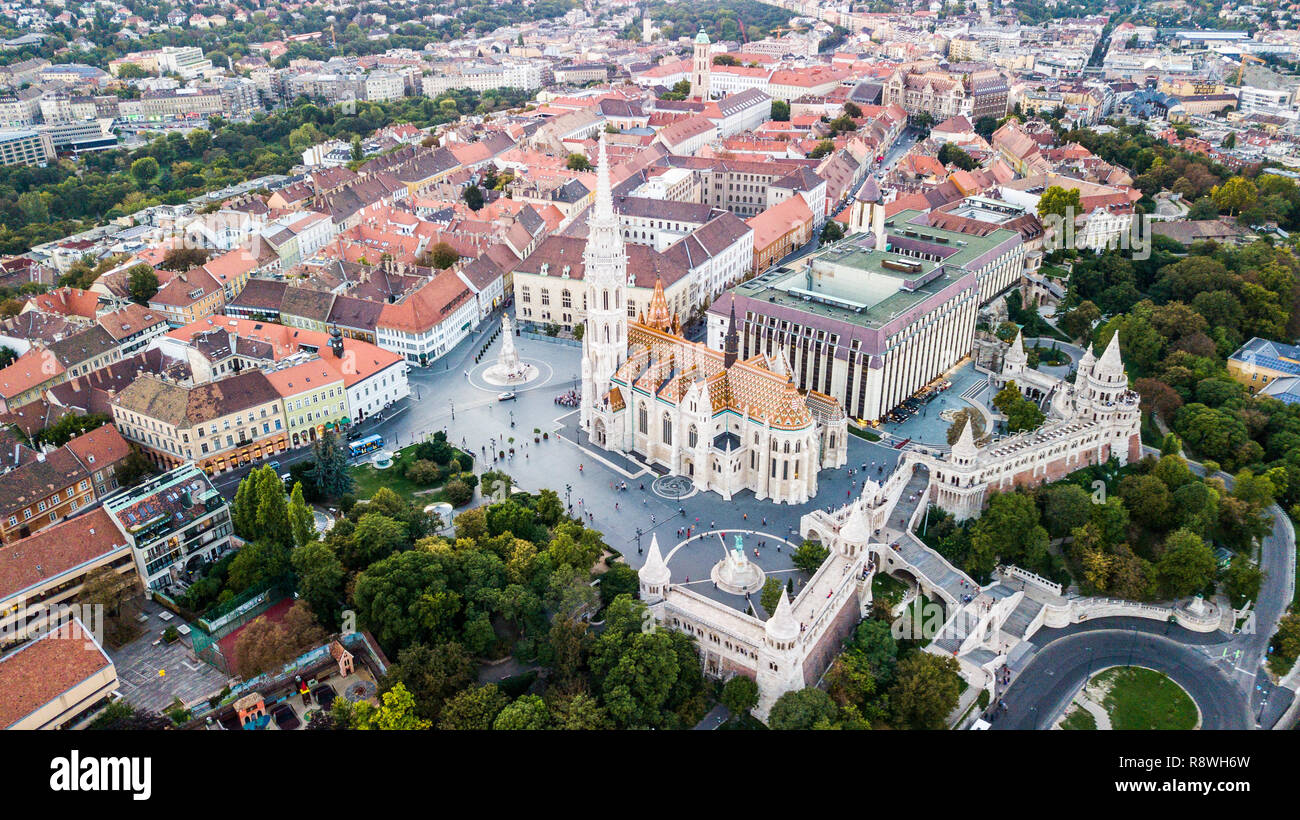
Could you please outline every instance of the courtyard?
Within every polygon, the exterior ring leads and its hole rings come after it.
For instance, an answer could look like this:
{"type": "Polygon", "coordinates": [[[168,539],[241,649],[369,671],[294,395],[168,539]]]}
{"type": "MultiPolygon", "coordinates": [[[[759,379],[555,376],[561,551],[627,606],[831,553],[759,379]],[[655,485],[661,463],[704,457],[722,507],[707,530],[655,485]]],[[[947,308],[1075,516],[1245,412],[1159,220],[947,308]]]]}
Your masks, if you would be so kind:
{"type": "MultiPolygon", "coordinates": [[[[581,347],[557,341],[518,335],[514,340],[522,361],[542,364],[536,379],[514,388],[514,399],[499,400],[501,389],[482,380],[482,371],[495,362],[498,339],[476,365],[473,350],[455,351],[441,367],[411,368],[412,396],[408,409],[384,421],[372,431],[383,435],[389,448],[407,445],[439,430],[446,430],[449,442],[472,452],[478,460],[475,470],[503,469],[523,490],[553,489],[634,568],[642,567],[653,535],[673,575],[673,581],[745,611],[746,599],[713,588],[709,570],[723,555],[723,534],[729,547],[739,532],[748,557],[773,578],[794,580],[796,592],[806,578],[792,564],[789,553],[801,543],[797,528],[802,515],[813,509],[835,509],[859,495],[865,475],[883,482],[893,471],[900,452],[887,445],[850,436],[847,467],[819,472],[817,496],[803,505],[775,504],[744,490],[725,503],[717,493],[696,491],[688,482],[662,478],[663,468],[653,469],[631,457],[603,451],[588,444],[577,428],[578,408],[559,402],[579,385],[581,347]],[[506,458],[493,458],[504,449],[506,458]]],[[[756,593],[750,599],[756,613],[762,613],[756,593]]]]}
{"type": "Polygon", "coordinates": [[[218,693],[228,682],[227,676],[195,656],[186,636],[171,643],[162,639],[162,633],[170,627],[180,628],[187,625],[182,619],[147,598],[142,605],[142,614],[148,618],[142,624],[144,631],[142,635],[119,649],[105,648],[116,668],[120,691],[126,701],[136,708],[163,713],[177,698],[187,707],[218,693]]]}

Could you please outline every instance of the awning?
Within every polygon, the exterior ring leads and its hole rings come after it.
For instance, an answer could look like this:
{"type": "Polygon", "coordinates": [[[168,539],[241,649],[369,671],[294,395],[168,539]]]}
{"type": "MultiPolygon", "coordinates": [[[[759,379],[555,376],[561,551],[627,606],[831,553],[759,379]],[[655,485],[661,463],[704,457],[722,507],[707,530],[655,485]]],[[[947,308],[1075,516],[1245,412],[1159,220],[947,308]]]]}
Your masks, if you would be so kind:
{"type": "Polygon", "coordinates": [[[348,417],[343,417],[338,422],[340,426],[347,425],[351,423],[351,419],[348,417]]]}

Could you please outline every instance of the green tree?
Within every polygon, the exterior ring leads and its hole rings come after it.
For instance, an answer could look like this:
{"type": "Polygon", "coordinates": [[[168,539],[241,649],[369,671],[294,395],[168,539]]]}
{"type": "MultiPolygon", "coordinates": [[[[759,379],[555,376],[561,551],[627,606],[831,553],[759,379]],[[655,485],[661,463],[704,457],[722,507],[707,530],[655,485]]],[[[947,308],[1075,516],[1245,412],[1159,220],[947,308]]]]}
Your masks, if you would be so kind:
{"type": "Polygon", "coordinates": [[[1088,300],[1083,300],[1075,307],[1067,311],[1060,321],[1060,327],[1073,339],[1083,339],[1090,335],[1093,325],[1101,319],[1101,313],[1096,304],[1088,300]]]}
{"type": "Polygon", "coordinates": [[[1037,404],[1024,397],[1020,392],[1013,380],[994,396],[994,406],[1006,416],[1008,431],[1012,433],[1033,430],[1040,426],[1044,422],[1046,417],[1037,404]]]}
{"type": "Polygon", "coordinates": [[[954,165],[963,170],[972,170],[980,164],[965,151],[956,145],[946,142],[940,149],[938,156],[938,160],[945,165],[954,165]]]}
{"type": "Polygon", "coordinates": [[[820,240],[823,244],[835,242],[843,238],[845,234],[845,230],[842,224],[834,220],[827,220],[820,235],[820,240]]]}
{"type": "Polygon", "coordinates": [[[775,730],[806,730],[822,728],[829,728],[837,715],[837,708],[830,696],[822,690],[810,687],[787,692],[780,696],[773,705],[768,718],[768,726],[775,730]]]}
{"type": "Polygon", "coordinates": [[[295,544],[300,547],[316,540],[314,513],[304,500],[302,482],[295,482],[289,502],[288,514],[295,544]]]}
{"type": "Polygon", "coordinates": [[[1068,483],[1048,485],[1043,492],[1044,505],[1043,520],[1049,533],[1054,537],[1060,538],[1069,535],[1072,530],[1085,525],[1088,521],[1093,500],[1091,495],[1079,485],[1068,483]]]}
{"type": "Polygon", "coordinates": [[[1202,537],[1189,530],[1181,529],[1173,532],[1165,539],[1163,551],[1156,563],[1156,577],[1163,594],[1173,598],[1185,596],[1205,587],[1214,577],[1216,566],[1214,555],[1202,537]]]}
{"type": "Polygon", "coordinates": [[[806,540],[794,551],[791,557],[793,564],[798,568],[809,574],[815,573],[825,561],[830,551],[819,542],[806,540]]]}
{"type": "Polygon", "coordinates": [[[1220,211],[1227,210],[1230,215],[1234,215],[1239,211],[1249,208],[1256,202],[1258,192],[1253,182],[1243,177],[1235,176],[1213,190],[1211,194],[1215,204],[1220,211]]]}
{"type": "Polygon", "coordinates": [[[344,596],[344,583],[348,573],[330,545],[313,540],[293,551],[290,556],[290,561],[298,580],[298,590],[301,597],[323,621],[331,625],[337,625],[339,609],[344,596]]]}
{"type": "Polygon", "coordinates": [[[348,466],[348,454],[342,441],[336,433],[327,430],[312,444],[312,459],[315,465],[309,476],[326,497],[338,499],[353,490],[354,482],[348,466]]]}
{"type": "Polygon", "coordinates": [[[764,582],[761,592],[760,602],[764,610],[770,614],[774,612],[779,602],[784,587],[780,580],[769,575],[764,582]]]}
{"type": "Polygon", "coordinates": [[[723,685],[721,696],[721,702],[735,716],[741,716],[745,715],[758,704],[758,688],[756,682],[751,678],[744,675],[735,675],[723,685]]]}
{"type": "Polygon", "coordinates": [[[256,470],[257,511],[255,521],[256,537],[288,549],[294,546],[294,536],[283,483],[270,464],[256,470]]]}
{"type": "Polygon", "coordinates": [[[471,210],[476,212],[482,208],[484,204],[484,197],[483,190],[476,185],[470,184],[463,190],[462,197],[467,206],[471,210]]]}
{"type": "Polygon", "coordinates": [[[153,182],[160,175],[160,167],[158,161],[149,155],[136,160],[130,165],[130,174],[140,188],[144,188],[153,182]]]}
{"type": "Polygon", "coordinates": [[[570,153],[567,158],[566,167],[570,170],[578,171],[582,172],[591,170],[591,164],[588,158],[584,154],[578,153],[570,153]]]}
{"type": "Polygon", "coordinates": [[[424,255],[422,260],[425,265],[440,270],[448,269],[460,259],[460,255],[451,245],[444,241],[440,241],[432,246],[424,255]]]}
{"type": "Polygon", "coordinates": [[[444,703],[438,725],[442,730],[487,730],[492,728],[496,718],[509,702],[508,698],[502,693],[494,683],[480,686],[474,686],[459,692],[444,703]]]}
{"type": "Polygon", "coordinates": [[[889,703],[894,722],[899,728],[936,730],[947,728],[947,716],[956,708],[962,688],[957,662],[954,658],[922,652],[914,652],[907,655],[899,664],[893,685],[889,688],[889,703]]]}
{"type": "Polygon", "coordinates": [[[775,98],[772,102],[770,116],[773,121],[790,121],[790,107],[789,102],[775,98]]]}
{"type": "Polygon", "coordinates": [[[455,641],[436,645],[414,644],[402,650],[396,663],[391,665],[385,677],[385,689],[403,685],[413,696],[418,717],[437,723],[440,719],[445,701],[475,681],[476,668],[473,659],[459,643],[455,641]]]}
{"type": "Polygon", "coordinates": [[[538,695],[524,695],[504,707],[493,722],[493,730],[543,730],[551,727],[552,719],[545,702],[538,695]]]}
{"type": "Polygon", "coordinates": [[[635,596],[639,590],[639,578],[637,570],[623,563],[613,563],[599,578],[599,587],[602,603],[607,606],[619,595],[630,595],[635,596]]]}
{"type": "Polygon", "coordinates": [[[406,546],[408,541],[408,532],[405,524],[384,514],[367,512],[358,519],[352,537],[354,548],[354,555],[349,557],[349,565],[360,568],[368,566],[387,557],[406,546]]]}
{"type": "Polygon", "coordinates": [[[151,267],[145,264],[140,264],[131,268],[129,274],[128,289],[132,300],[138,304],[146,304],[157,292],[159,288],[159,281],[157,275],[151,267]]]}
{"type": "Polygon", "coordinates": [[[971,528],[971,570],[977,574],[988,575],[999,560],[1005,562],[1024,562],[1029,569],[1039,569],[1046,555],[1050,535],[1040,523],[1039,513],[1033,499],[1027,494],[1016,492],[1005,493],[993,492],[989,498],[987,509],[971,528]]]}
{"type": "Polygon", "coordinates": [[[554,728],[569,731],[609,729],[611,725],[608,716],[603,708],[595,698],[582,691],[570,697],[557,699],[550,709],[554,720],[554,728]]]}
{"type": "Polygon", "coordinates": [[[1224,577],[1224,588],[1234,607],[1239,609],[1245,606],[1246,602],[1256,600],[1265,574],[1247,557],[1243,555],[1236,555],[1232,559],[1224,577]]]}
{"type": "Polygon", "coordinates": [[[228,586],[233,590],[242,591],[267,581],[283,577],[290,568],[290,552],[281,544],[267,540],[260,540],[244,546],[236,553],[229,566],[228,586]]]}
{"type": "MultiPolygon", "coordinates": [[[[430,722],[418,716],[413,695],[408,691],[402,683],[398,683],[391,689],[382,695],[382,704],[376,709],[367,709],[361,720],[361,724],[353,727],[360,729],[395,731],[413,731],[431,728],[430,722]]],[[[357,707],[370,706],[365,701],[357,707]]]]}
{"type": "Polygon", "coordinates": [[[1048,186],[1039,199],[1037,209],[1038,215],[1042,217],[1051,214],[1064,218],[1072,218],[1081,214],[1080,193],[1078,189],[1068,189],[1058,186],[1048,186]]]}

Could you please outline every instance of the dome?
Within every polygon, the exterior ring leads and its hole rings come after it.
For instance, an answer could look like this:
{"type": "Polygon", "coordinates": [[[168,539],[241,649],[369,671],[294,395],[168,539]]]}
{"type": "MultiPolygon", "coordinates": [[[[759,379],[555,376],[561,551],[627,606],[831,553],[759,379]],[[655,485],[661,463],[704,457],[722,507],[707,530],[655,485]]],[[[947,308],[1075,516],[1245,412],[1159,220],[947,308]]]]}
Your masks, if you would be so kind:
{"type": "Polygon", "coordinates": [[[707,45],[711,42],[703,27],[701,27],[694,41],[697,44],[702,44],[707,45]]]}

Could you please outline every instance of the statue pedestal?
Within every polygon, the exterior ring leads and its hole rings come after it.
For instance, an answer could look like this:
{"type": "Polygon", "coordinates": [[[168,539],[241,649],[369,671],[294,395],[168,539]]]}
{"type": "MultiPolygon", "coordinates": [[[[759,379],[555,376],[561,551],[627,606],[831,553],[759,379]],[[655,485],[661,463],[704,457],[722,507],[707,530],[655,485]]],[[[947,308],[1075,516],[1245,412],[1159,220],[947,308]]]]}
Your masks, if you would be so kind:
{"type": "Polygon", "coordinates": [[[747,559],[742,552],[729,549],[725,558],[716,563],[711,570],[711,579],[722,590],[731,594],[743,595],[759,591],[764,584],[765,574],[758,565],[747,559]]]}

